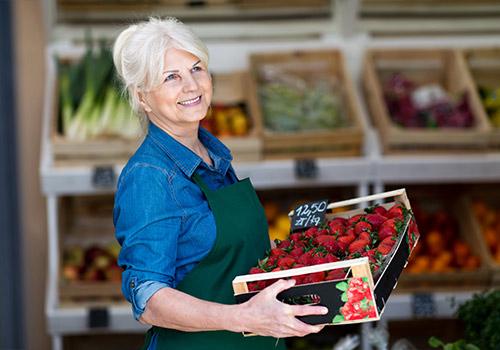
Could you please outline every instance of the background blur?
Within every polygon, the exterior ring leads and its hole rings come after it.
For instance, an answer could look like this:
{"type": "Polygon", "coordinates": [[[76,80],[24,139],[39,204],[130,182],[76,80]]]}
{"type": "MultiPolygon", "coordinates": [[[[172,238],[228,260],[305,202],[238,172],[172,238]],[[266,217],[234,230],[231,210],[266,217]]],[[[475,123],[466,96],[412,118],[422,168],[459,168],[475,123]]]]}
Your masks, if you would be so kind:
{"type": "Polygon", "coordinates": [[[121,299],[111,216],[115,180],[126,159],[137,145],[140,130],[119,95],[110,70],[109,48],[115,37],[127,24],[153,16],[174,16],[191,25],[209,47],[215,84],[214,111],[204,124],[232,148],[239,177],[250,176],[265,206],[273,237],[285,237],[289,229],[286,212],[307,199],[328,198],[335,201],[406,186],[422,233],[420,248],[404,273],[374,339],[367,336],[370,326],[327,327],[320,335],[288,342],[291,349],[330,349],[344,336],[359,335],[359,349],[401,347],[404,338],[419,350],[427,348],[427,340],[432,334],[450,342],[465,337],[464,324],[455,314],[458,304],[470,299],[475,292],[498,288],[500,265],[500,197],[497,192],[500,181],[500,1],[490,0],[286,0],[101,0],[1,0],[0,5],[0,73],[0,349],[137,349],[145,329],[133,320],[128,305],[121,299]],[[79,103],[86,95],[91,102],[85,108],[79,103]]]}

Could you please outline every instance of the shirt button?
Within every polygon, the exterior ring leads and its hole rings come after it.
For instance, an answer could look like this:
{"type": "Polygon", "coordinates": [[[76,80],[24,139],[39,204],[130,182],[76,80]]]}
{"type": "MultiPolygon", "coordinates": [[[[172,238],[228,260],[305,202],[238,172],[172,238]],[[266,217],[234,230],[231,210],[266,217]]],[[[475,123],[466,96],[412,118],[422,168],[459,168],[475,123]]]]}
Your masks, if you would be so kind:
{"type": "Polygon", "coordinates": [[[131,289],[135,288],[135,282],[133,281],[132,280],[129,284],[129,286],[131,289]]]}

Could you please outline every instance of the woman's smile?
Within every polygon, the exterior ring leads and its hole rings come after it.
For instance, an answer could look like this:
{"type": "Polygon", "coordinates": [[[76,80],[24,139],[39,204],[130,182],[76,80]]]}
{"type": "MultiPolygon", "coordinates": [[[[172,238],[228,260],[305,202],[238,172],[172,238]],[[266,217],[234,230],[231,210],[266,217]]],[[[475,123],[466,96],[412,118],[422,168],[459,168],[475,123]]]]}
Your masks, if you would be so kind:
{"type": "Polygon", "coordinates": [[[190,107],[195,106],[200,104],[201,100],[201,95],[198,96],[194,98],[182,101],[180,101],[177,103],[185,107],[190,107]]]}

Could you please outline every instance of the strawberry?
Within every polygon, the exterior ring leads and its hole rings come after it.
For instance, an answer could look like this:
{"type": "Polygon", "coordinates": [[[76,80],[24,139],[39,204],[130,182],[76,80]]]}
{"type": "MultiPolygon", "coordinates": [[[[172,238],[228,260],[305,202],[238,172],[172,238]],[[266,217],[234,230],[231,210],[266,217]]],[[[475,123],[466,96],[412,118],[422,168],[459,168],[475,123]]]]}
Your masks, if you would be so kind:
{"type": "Polygon", "coordinates": [[[358,239],[363,240],[365,240],[371,243],[370,244],[372,243],[372,238],[370,233],[368,232],[361,232],[359,236],[358,235],[358,239]]]}
{"type": "Polygon", "coordinates": [[[364,251],[368,247],[369,247],[370,242],[365,240],[358,240],[360,239],[353,241],[349,246],[348,250],[351,254],[364,251]]]}
{"type": "Polygon", "coordinates": [[[398,218],[402,220],[404,219],[404,215],[403,208],[401,205],[402,204],[397,203],[388,210],[387,215],[388,218],[398,218]]]}
{"type": "Polygon", "coordinates": [[[308,266],[309,265],[311,265],[312,260],[313,256],[313,252],[314,251],[310,250],[304,253],[297,259],[298,263],[308,266]]]}
{"type": "Polygon", "coordinates": [[[301,241],[301,240],[303,237],[304,236],[300,233],[292,233],[294,234],[290,234],[289,239],[293,242],[297,242],[301,241]]]}
{"type": "Polygon", "coordinates": [[[348,226],[352,226],[362,219],[365,216],[362,214],[358,214],[348,219],[348,226]]]}
{"type": "Polygon", "coordinates": [[[403,227],[403,222],[397,218],[392,218],[387,220],[380,226],[378,234],[379,234],[379,239],[382,240],[390,236],[396,236],[402,231],[403,227]]]}
{"type": "Polygon", "coordinates": [[[311,273],[307,275],[306,276],[304,279],[304,283],[315,283],[320,282],[325,280],[325,273],[324,271],[320,271],[320,272],[311,273]]]}
{"type": "Polygon", "coordinates": [[[277,243],[277,248],[285,249],[290,247],[291,245],[291,241],[289,240],[284,240],[277,243]]]}
{"type": "Polygon", "coordinates": [[[348,220],[344,218],[340,217],[337,217],[333,219],[327,224],[331,225],[336,224],[346,227],[348,224],[348,220]]]}
{"type": "Polygon", "coordinates": [[[273,248],[270,252],[270,256],[272,257],[276,257],[285,256],[286,254],[286,253],[283,249],[279,248],[273,248]]]}
{"type": "Polygon", "coordinates": [[[328,259],[325,255],[324,257],[320,255],[315,255],[312,259],[312,265],[314,265],[323,264],[328,262],[328,259]]]}
{"type": "Polygon", "coordinates": [[[337,222],[330,222],[329,225],[330,230],[331,234],[336,235],[342,235],[346,230],[345,226],[344,225],[337,222]]]}
{"type": "Polygon", "coordinates": [[[329,235],[317,235],[319,236],[315,237],[314,242],[318,245],[323,245],[326,243],[331,242],[335,242],[336,240],[335,236],[329,235]]]}
{"type": "Polygon", "coordinates": [[[296,258],[300,257],[303,253],[304,252],[302,248],[300,247],[295,247],[290,251],[289,255],[295,258],[296,258]]]}
{"type": "Polygon", "coordinates": [[[387,210],[382,206],[376,206],[373,210],[373,212],[374,214],[378,214],[382,216],[387,217],[387,210]]]}
{"type": "Polygon", "coordinates": [[[304,237],[309,239],[315,237],[318,233],[318,228],[316,227],[311,227],[304,233],[304,237]]]}
{"type": "Polygon", "coordinates": [[[344,273],[343,269],[334,269],[336,270],[331,270],[327,272],[327,274],[325,278],[325,280],[337,280],[345,278],[345,271],[344,273]]]}
{"type": "Polygon", "coordinates": [[[392,246],[385,244],[380,244],[377,248],[377,252],[378,252],[383,255],[388,255],[391,250],[392,250],[392,246]]]}
{"type": "Polygon", "coordinates": [[[344,235],[350,235],[355,236],[355,232],[353,227],[348,228],[345,232],[344,235]]]}
{"type": "Polygon", "coordinates": [[[356,223],[354,227],[354,231],[357,236],[362,232],[370,232],[372,229],[372,225],[368,222],[364,221],[360,221],[356,223]]]}
{"type": "Polygon", "coordinates": [[[327,254],[326,258],[328,263],[335,262],[339,261],[340,259],[336,256],[332,254],[327,254]]]}
{"type": "Polygon", "coordinates": [[[291,268],[296,261],[293,257],[283,257],[279,259],[278,259],[277,263],[278,267],[287,268],[291,268]]]}
{"type": "Polygon", "coordinates": [[[256,267],[252,267],[249,272],[251,274],[263,273],[267,271],[265,271],[263,269],[256,267]]]}
{"type": "Polygon", "coordinates": [[[258,291],[264,289],[266,286],[266,282],[262,280],[261,281],[257,281],[251,282],[248,283],[248,287],[249,291],[258,291]]]}
{"type": "Polygon", "coordinates": [[[367,221],[371,224],[374,229],[378,229],[383,222],[387,220],[387,218],[386,217],[379,214],[373,213],[372,214],[368,214],[365,216],[367,221]]]}
{"type": "Polygon", "coordinates": [[[342,236],[337,238],[337,242],[339,246],[339,247],[342,251],[346,251],[349,244],[355,240],[355,236],[353,235],[349,235],[345,236],[342,236]]]}

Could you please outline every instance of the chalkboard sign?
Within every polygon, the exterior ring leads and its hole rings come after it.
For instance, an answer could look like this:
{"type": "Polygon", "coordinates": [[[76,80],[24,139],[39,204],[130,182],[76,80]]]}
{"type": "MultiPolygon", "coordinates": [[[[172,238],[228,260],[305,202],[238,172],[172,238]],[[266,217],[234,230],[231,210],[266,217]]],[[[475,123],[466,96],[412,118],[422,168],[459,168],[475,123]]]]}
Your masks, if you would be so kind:
{"type": "Polygon", "coordinates": [[[302,230],[307,228],[320,225],[324,220],[326,209],[327,211],[328,200],[318,200],[320,201],[309,202],[301,205],[294,209],[294,213],[292,217],[292,231],[302,230]]]}
{"type": "Polygon", "coordinates": [[[436,307],[434,297],[431,293],[418,293],[417,294],[413,294],[412,299],[412,305],[413,313],[414,317],[431,317],[435,316],[436,312],[436,307]]]}
{"type": "Polygon", "coordinates": [[[93,169],[92,180],[92,184],[95,188],[104,189],[109,189],[114,187],[116,182],[116,175],[113,166],[98,166],[93,169]]]}

